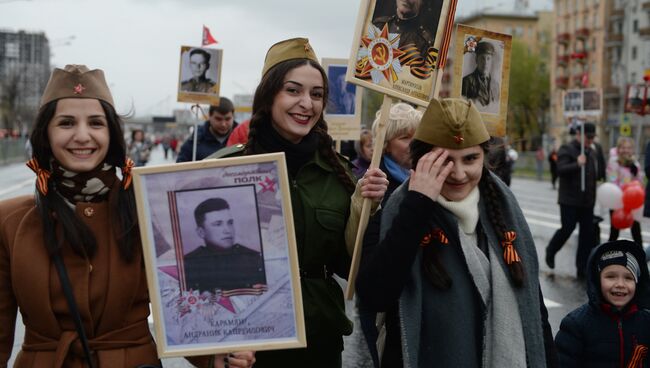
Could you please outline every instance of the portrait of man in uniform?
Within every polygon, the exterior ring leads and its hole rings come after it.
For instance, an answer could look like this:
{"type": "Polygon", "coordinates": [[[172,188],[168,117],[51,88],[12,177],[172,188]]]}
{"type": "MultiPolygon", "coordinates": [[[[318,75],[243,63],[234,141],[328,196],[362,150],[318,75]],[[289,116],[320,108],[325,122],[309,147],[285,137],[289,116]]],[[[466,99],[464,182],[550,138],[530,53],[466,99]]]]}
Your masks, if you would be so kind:
{"type": "Polygon", "coordinates": [[[207,93],[213,93],[212,91],[217,82],[206,76],[211,67],[211,61],[212,55],[204,49],[196,48],[189,51],[189,59],[185,61],[187,64],[185,68],[190,70],[191,77],[181,82],[180,90],[184,92],[207,93]]]}
{"type": "Polygon", "coordinates": [[[484,113],[491,113],[495,114],[499,113],[500,91],[501,61],[501,53],[493,42],[483,39],[477,43],[473,52],[468,52],[465,57],[463,67],[463,74],[461,91],[461,95],[467,99],[475,103],[478,110],[484,113]],[[472,64],[475,67],[471,69],[472,64]]]}
{"type": "Polygon", "coordinates": [[[441,11],[443,0],[378,0],[376,4],[372,20],[373,25],[381,30],[387,23],[389,33],[396,33],[400,35],[399,48],[404,50],[410,46],[416,47],[419,51],[421,55],[425,55],[430,47],[433,47],[441,11]]]}
{"type": "Polygon", "coordinates": [[[202,201],[194,210],[194,218],[196,225],[196,234],[204,241],[202,245],[184,255],[183,259],[185,274],[186,288],[203,292],[227,291],[238,289],[263,289],[266,283],[264,260],[262,252],[235,242],[235,222],[228,202],[224,198],[214,197],[202,201]]]}

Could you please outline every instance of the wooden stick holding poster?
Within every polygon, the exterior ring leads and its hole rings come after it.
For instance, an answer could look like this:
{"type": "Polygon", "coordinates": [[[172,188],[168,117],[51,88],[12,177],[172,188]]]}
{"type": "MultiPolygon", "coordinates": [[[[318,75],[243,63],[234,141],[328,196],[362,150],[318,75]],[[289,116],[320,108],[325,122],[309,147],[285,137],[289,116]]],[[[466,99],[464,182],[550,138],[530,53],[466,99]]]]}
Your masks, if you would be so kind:
{"type": "MultiPolygon", "coordinates": [[[[362,244],[363,237],[368,224],[372,201],[366,198],[363,201],[359,225],[356,236],[354,249],[352,257],[352,262],[348,278],[348,282],[346,290],[346,299],[351,300],[354,293],[355,282],[361,258],[362,244]]],[[[393,99],[385,94],[380,111],[380,117],[377,128],[377,136],[373,144],[373,154],[369,168],[375,168],[379,166],[381,159],[386,132],[386,123],[388,119],[393,99]]]]}
{"type": "MultiPolygon", "coordinates": [[[[432,97],[436,97],[437,85],[440,81],[451,36],[457,0],[423,0],[414,2],[413,7],[407,7],[389,0],[363,0],[360,7],[346,77],[348,82],[385,94],[370,168],[374,168],[379,166],[385,135],[385,127],[393,97],[415,104],[426,107],[432,97]]],[[[370,200],[364,199],[354,247],[352,263],[348,279],[346,298],[351,299],[354,293],[354,287],[361,256],[361,241],[367,225],[371,206],[370,200]]]]}

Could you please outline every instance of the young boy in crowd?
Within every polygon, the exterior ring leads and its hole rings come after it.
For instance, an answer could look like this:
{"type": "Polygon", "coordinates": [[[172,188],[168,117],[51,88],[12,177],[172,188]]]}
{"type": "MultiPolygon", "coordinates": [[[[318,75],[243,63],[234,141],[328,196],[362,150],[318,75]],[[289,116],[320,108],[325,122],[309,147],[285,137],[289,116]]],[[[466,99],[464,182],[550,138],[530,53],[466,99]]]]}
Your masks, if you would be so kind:
{"type": "Polygon", "coordinates": [[[627,240],[619,240],[602,244],[593,250],[588,262],[588,285],[587,290],[589,301],[566,316],[561,322],[560,329],[555,338],[560,360],[560,367],[630,367],[650,367],[646,357],[650,343],[650,313],[647,309],[650,295],[648,291],[649,283],[648,270],[643,249],[634,242],[627,240]]]}

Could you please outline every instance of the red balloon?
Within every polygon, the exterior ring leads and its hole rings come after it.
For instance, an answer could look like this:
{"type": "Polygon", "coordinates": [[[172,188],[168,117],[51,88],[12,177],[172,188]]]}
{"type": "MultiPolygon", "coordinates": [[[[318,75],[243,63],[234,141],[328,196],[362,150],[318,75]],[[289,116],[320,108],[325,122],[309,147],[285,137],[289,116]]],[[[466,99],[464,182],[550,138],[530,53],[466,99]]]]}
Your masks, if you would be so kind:
{"type": "Polygon", "coordinates": [[[628,188],[635,186],[640,187],[642,188],[642,184],[640,181],[636,180],[623,184],[621,187],[621,190],[624,191],[628,188]]]}
{"type": "Polygon", "coordinates": [[[627,211],[623,209],[617,209],[612,213],[611,218],[611,224],[617,229],[625,229],[631,227],[634,221],[634,218],[631,212],[627,211]]]}
{"type": "Polygon", "coordinates": [[[623,204],[623,208],[629,212],[635,209],[640,207],[644,204],[645,194],[644,189],[640,186],[630,186],[626,188],[623,192],[622,200],[623,204]]]}

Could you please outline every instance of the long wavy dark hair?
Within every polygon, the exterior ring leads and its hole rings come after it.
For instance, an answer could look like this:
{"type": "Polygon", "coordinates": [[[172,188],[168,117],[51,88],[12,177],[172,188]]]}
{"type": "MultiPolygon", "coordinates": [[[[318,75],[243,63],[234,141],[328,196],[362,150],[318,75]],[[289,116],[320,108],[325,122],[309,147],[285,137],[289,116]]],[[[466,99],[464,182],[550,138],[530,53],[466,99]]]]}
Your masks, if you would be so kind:
{"type": "MultiPolygon", "coordinates": [[[[255,92],[252,110],[253,114],[250,121],[248,141],[243,154],[254,154],[265,153],[264,149],[256,139],[257,129],[261,124],[271,124],[272,118],[272,108],[275,97],[283,87],[285,76],[292,70],[301,66],[309,65],[317,69],[320,73],[324,82],[323,105],[323,112],[325,109],[329,92],[327,77],[322,67],[317,63],[308,59],[293,59],[281,63],[271,68],[263,77],[255,92]]],[[[312,129],[319,137],[319,144],[318,149],[320,153],[335,171],[339,180],[350,193],[354,192],[355,184],[350,176],[339,160],[337,155],[333,148],[332,139],[328,132],[328,128],[322,113],[319,119],[312,129]]]]}
{"type": "MultiPolygon", "coordinates": [[[[94,234],[76,215],[61,196],[56,193],[54,181],[49,180],[47,196],[36,190],[36,205],[43,221],[45,246],[50,256],[59,252],[64,242],[69,243],[75,253],[83,257],[92,258],[96,251],[97,243],[94,234]],[[56,232],[56,222],[61,223],[63,230],[63,239],[57,239],[56,232]]],[[[139,235],[134,195],[132,186],[125,190],[121,185],[117,197],[109,198],[110,204],[111,222],[118,225],[113,227],[122,258],[128,261],[132,260],[135,247],[139,245],[139,235]]],[[[53,101],[41,107],[36,118],[35,124],[30,136],[30,142],[33,148],[33,155],[40,167],[50,169],[50,160],[53,155],[48,136],[48,126],[55,114],[57,106],[57,101],[53,101]]],[[[99,100],[107,119],[110,143],[104,162],[118,168],[124,166],[126,155],[126,144],[124,139],[123,120],[109,103],[99,100]]]]}
{"type": "MultiPolygon", "coordinates": [[[[505,233],[510,230],[506,224],[502,212],[500,197],[496,187],[494,180],[490,174],[487,164],[487,156],[490,150],[490,144],[489,141],[480,145],[485,155],[483,171],[479,184],[481,195],[486,201],[486,208],[488,212],[488,217],[493,227],[500,242],[504,241],[505,233]]],[[[428,246],[423,248],[423,253],[422,264],[425,275],[434,287],[441,290],[446,290],[450,288],[452,284],[452,278],[446,270],[441,258],[440,247],[434,246],[428,246]]],[[[410,145],[410,150],[413,170],[415,170],[417,163],[422,156],[432,150],[434,146],[419,140],[413,139],[410,145]]],[[[509,273],[514,284],[517,288],[523,286],[524,278],[524,272],[522,262],[512,262],[508,267],[509,273]]]]}

